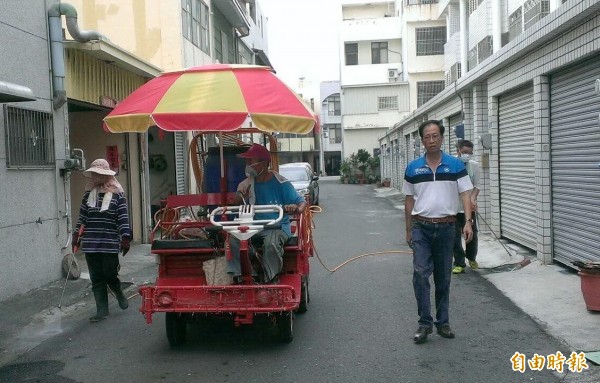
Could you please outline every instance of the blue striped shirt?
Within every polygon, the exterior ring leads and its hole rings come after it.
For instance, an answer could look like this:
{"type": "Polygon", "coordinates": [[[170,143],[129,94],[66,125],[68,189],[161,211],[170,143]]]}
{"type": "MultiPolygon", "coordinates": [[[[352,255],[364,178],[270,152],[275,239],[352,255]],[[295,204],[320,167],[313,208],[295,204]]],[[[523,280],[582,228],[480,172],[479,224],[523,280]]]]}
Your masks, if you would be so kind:
{"type": "Polygon", "coordinates": [[[458,194],[473,189],[471,181],[463,163],[458,158],[442,153],[441,161],[434,173],[427,163],[424,155],[409,163],[405,172],[403,191],[404,195],[412,195],[415,201],[412,215],[418,215],[430,218],[436,218],[455,215],[463,208],[458,194]]]}
{"type": "Polygon", "coordinates": [[[88,207],[87,200],[90,192],[88,190],[84,195],[80,209],[79,218],[76,228],[77,232],[82,224],[84,227],[84,232],[81,239],[81,248],[84,253],[119,253],[121,239],[131,239],[127,202],[123,193],[114,193],[110,202],[109,208],[105,211],[100,212],[104,193],[98,193],[98,199],[96,202],[96,207],[88,207]]]}

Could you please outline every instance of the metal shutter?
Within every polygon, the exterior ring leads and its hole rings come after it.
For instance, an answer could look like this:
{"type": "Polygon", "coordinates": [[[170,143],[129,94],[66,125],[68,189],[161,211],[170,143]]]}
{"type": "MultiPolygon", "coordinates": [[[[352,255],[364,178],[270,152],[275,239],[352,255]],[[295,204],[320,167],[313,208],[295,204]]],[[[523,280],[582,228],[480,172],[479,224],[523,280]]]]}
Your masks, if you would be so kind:
{"type": "Polygon", "coordinates": [[[502,236],[529,248],[536,249],[537,235],[536,207],[535,172],[534,143],[533,97],[532,86],[499,97],[499,169],[500,191],[500,225],[502,236]]]}
{"type": "Polygon", "coordinates": [[[600,97],[595,91],[594,83],[600,76],[600,67],[597,58],[559,73],[551,77],[551,98],[550,107],[552,205],[553,256],[555,260],[571,265],[571,260],[600,261],[600,129],[599,123],[600,97]]]}
{"type": "Polygon", "coordinates": [[[174,135],[175,159],[176,169],[176,174],[177,194],[179,195],[186,194],[186,186],[185,176],[186,160],[186,156],[185,133],[181,132],[175,132],[174,135]]]}

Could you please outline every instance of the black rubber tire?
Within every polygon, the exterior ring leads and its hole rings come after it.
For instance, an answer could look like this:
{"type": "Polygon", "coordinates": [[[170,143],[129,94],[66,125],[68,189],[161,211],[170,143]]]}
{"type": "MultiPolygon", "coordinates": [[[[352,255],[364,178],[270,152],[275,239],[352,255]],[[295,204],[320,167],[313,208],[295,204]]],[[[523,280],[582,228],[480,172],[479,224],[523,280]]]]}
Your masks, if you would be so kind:
{"type": "Polygon", "coordinates": [[[294,312],[285,312],[278,315],[277,324],[279,339],[280,341],[286,343],[290,343],[293,339],[294,312]]]}
{"type": "Polygon", "coordinates": [[[300,296],[300,301],[299,306],[297,312],[299,313],[303,313],[307,312],[308,308],[308,304],[310,300],[308,284],[308,280],[306,277],[302,277],[300,296]]]}
{"type": "Polygon", "coordinates": [[[166,325],[166,331],[168,340],[171,347],[176,347],[180,346],[184,344],[186,340],[187,330],[187,323],[184,317],[180,314],[171,312],[167,312],[165,321],[166,325]]]}

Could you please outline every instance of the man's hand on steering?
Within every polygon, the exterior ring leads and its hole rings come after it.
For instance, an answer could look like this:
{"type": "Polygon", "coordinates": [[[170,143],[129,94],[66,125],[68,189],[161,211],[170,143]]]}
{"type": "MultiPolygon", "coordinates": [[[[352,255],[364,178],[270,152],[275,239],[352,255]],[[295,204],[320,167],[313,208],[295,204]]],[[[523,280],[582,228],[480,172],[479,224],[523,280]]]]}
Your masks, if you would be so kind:
{"type": "Polygon", "coordinates": [[[286,214],[294,214],[299,212],[299,206],[294,204],[289,204],[291,205],[284,205],[283,208],[286,214]]]}

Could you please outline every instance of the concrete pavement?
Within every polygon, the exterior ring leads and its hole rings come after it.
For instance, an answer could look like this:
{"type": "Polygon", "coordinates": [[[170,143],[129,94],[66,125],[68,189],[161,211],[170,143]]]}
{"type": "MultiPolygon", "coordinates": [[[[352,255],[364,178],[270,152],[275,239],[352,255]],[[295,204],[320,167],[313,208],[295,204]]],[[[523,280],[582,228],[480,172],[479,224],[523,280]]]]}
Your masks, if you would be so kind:
{"type": "MultiPolygon", "coordinates": [[[[478,259],[480,270],[472,270],[467,268],[467,272],[477,272],[487,279],[526,313],[539,323],[548,333],[564,342],[571,350],[587,352],[600,350],[600,338],[596,335],[600,327],[600,313],[587,312],[580,288],[580,281],[576,272],[559,265],[542,265],[530,250],[495,238],[481,227],[478,259]]],[[[87,323],[87,317],[93,315],[95,309],[85,262],[82,256],[77,256],[82,275],[80,279],[67,282],[63,295],[64,279],[0,303],[3,312],[0,318],[0,366],[7,364],[45,340],[64,331],[69,328],[87,323]]],[[[129,310],[137,310],[139,305],[135,298],[137,287],[143,284],[153,282],[156,266],[154,257],[150,255],[150,245],[133,244],[130,253],[121,260],[121,280],[129,286],[125,291],[126,296],[134,298],[129,310]]],[[[403,197],[398,190],[390,188],[375,188],[371,185],[364,185],[372,189],[376,196],[389,199],[396,208],[403,211],[403,197]]],[[[110,310],[119,310],[114,298],[110,298],[110,310]]],[[[590,368],[596,368],[590,362],[590,368]]]]}
{"type": "MultiPolygon", "coordinates": [[[[482,222],[479,222],[479,247],[477,259],[481,269],[472,270],[467,266],[466,272],[477,272],[492,283],[507,297],[542,326],[552,336],[561,340],[574,351],[592,352],[600,350],[600,339],[597,335],[600,328],[600,312],[587,311],[580,287],[580,278],[575,271],[560,265],[543,265],[537,259],[533,251],[502,239],[495,238],[482,222]]],[[[404,212],[404,197],[398,190],[393,188],[375,188],[374,192],[378,197],[390,199],[396,208],[404,212]]],[[[455,278],[461,278],[459,273],[455,278]]]]}
{"type": "MultiPolygon", "coordinates": [[[[87,322],[87,318],[95,313],[95,305],[91,291],[91,285],[86,263],[82,253],[77,253],[76,258],[81,271],[81,277],[76,280],[68,280],[65,286],[65,279],[58,280],[43,287],[1,302],[0,329],[0,366],[8,364],[22,354],[32,349],[48,338],[62,333],[69,329],[87,322]]],[[[124,293],[130,300],[129,310],[139,310],[139,300],[134,299],[137,294],[137,286],[154,281],[155,269],[155,258],[150,255],[150,245],[138,244],[133,243],[130,251],[125,257],[121,257],[120,280],[125,288],[124,293]]],[[[114,298],[109,295],[109,311],[120,310],[114,298]]]]}

